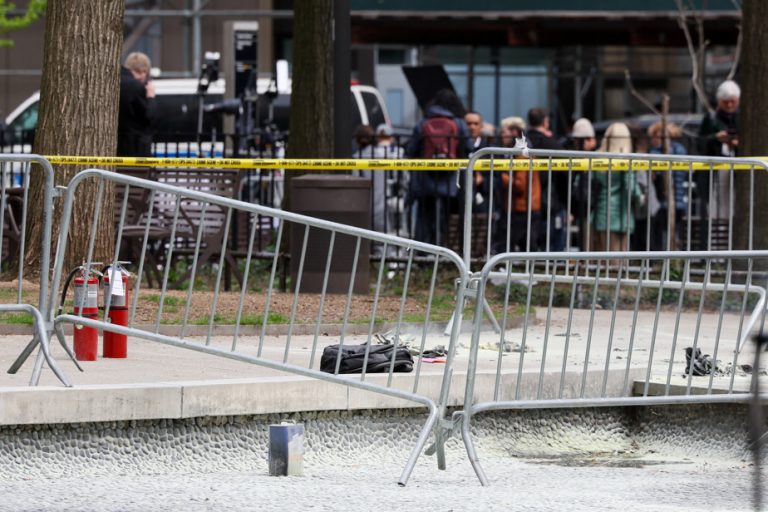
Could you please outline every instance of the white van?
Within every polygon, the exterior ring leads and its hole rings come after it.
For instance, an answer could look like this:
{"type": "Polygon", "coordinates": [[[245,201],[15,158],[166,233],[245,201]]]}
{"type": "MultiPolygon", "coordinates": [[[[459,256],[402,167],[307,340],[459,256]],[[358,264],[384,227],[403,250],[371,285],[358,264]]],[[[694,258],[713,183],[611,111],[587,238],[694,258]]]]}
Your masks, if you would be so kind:
{"type": "MultiPolygon", "coordinates": [[[[156,95],[156,110],[154,132],[153,155],[160,157],[198,157],[197,135],[199,98],[197,94],[198,79],[156,79],[155,83],[156,95]]],[[[30,153],[38,118],[39,92],[35,92],[6,117],[4,126],[0,127],[0,152],[11,153],[30,153]]],[[[350,88],[352,107],[352,129],[362,124],[368,124],[374,128],[381,124],[392,125],[385,104],[379,91],[375,87],[353,84],[350,88]]],[[[204,157],[222,156],[224,145],[222,139],[223,131],[221,115],[206,113],[203,117],[202,133],[206,134],[201,149],[204,157]]],[[[272,102],[271,116],[273,127],[280,131],[288,130],[288,112],[290,104],[290,93],[277,95],[272,102]]],[[[225,82],[221,79],[211,83],[204,97],[204,104],[208,106],[219,103],[224,100],[225,82]]],[[[259,124],[270,118],[267,101],[259,101],[257,118],[259,124]]],[[[270,80],[258,79],[257,91],[263,95],[270,86],[270,80]]],[[[290,91],[290,80],[286,90],[290,91]]]]}

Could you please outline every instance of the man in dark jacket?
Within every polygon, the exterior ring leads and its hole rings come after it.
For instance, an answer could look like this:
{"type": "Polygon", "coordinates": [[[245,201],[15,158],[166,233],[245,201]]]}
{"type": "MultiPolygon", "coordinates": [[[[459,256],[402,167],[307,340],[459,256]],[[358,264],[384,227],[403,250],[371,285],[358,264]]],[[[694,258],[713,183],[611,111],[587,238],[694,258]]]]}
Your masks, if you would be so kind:
{"type": "Polygon", "coordinates": [[[150,69],[150,60],[145,54],[138,52],[129,54],[121,71],[118,129],[118,139],[117,156],[151,156],[152,133],[151,129],[154,113],[155,91],[154,84],[148,80],[150,69]]]}
{"type": "MultiPolygon", "coordinates": [[[[553,172],[550,183],[546,172],[541,172],[543,210],[542,211],[542,219],[545,224],[540,231],[539,247],[553,251],[563,251],[566,247],[566,207],[568,183],[568,174],[564,172],[553,172]],[[549,244],[547,245],[546,234],[547,208],[550,214],[549,244]]],[[[533,108],[528,111],[529,130],[527,134],[530,148],[538,150],[564,150],[562,144],[555,138],[550,130],[549,117],[547,112],[541,108],[533,108]]]]}
{"type": "MultiPolygon", "coordinates": [[[[489,137],[484,137],[482,131],[484,123],[482,116],[479,112],[473,111],[469,111],[463,116],[468,129],[472,152],[467,156],[471,157],[474,152],[489,146],[489,137]]],[[[476,171],[473,177],[473,183],[475,190],[473,194],[473,211],[484,211],[484,204],[487,199],[489,191],[489,186],[486,178],[482,172],[476,171]]]]}
{"type": "MultiPolygon", "coordinates": [[[[704,117],[699,130],[699,149],[701,153],[708,156],[729,157],[737,157],[739,142],[738,132],[740,92],[739,86],[733,80],[726,80],[718,87],[716,95],[717,105],[715,112],[704,117]]],[[[697,194],[699,198],[701,215],[700,223],[701,227],[700,233],[706,234],[709,228],[708,217],[727,217],[727,197],[728,192],[727,177],[718,173],[713,173],[712,179],[716,181],[711,185],[713,189],[720,189],[720,205],[710,204],[710,173],[706,171],[695,171],[694,176],[697,194]]],[[[698,248],[704,250],[708,249],[707,244],[708,237],[705,235],[700,237],[698,248]]]]}
{"type": "MultiPolygon", "coordinates": [[[[427,107],[425,117],[415,127],[412,135],[405,149],[405,155],[409,158],[466,158],[473,149],[469,137],[469,132],[463,118],[463,107],[453,91],[446,89],[441,89],[427,107]]],[[[414,238],[419,241],[441,245],[446,243],[448,221],[451,213],[459,212],[461,206],[455,173],[444,171],[419,171],[413,173],[409,185],[409,203],[415,203],[416,211],[413,234],[414,238]]]]}

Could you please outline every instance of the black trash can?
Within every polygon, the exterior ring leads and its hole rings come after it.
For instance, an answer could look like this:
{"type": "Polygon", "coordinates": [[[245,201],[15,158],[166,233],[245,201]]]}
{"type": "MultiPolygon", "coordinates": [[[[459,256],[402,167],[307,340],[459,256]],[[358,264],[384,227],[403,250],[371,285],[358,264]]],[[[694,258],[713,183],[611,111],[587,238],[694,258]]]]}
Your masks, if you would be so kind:
{"type": "MultiPolygon", "coordinates": [[[[319,175],[310,174],[291,179],[291,210],[296,213],[356,227],[370,229],[371,217],[370,197],[371,191],[371,179],[344,175],[319,175]]],[[[321,293],[322,289],[330,239],[330,231],[310,228],[301,284],[301,293],[321,293]]],[[[342,294],[348,292],[357,238],[337,233],[332,256],[327,289],[327,293],[342,294]]],[[[370,251],[370,241],[362,239],[353,290],[354,294],[369,294],[370,251]]],[[[295,291],[305,228],[291,223],[290,245],[292,290],[295,291]]]]}

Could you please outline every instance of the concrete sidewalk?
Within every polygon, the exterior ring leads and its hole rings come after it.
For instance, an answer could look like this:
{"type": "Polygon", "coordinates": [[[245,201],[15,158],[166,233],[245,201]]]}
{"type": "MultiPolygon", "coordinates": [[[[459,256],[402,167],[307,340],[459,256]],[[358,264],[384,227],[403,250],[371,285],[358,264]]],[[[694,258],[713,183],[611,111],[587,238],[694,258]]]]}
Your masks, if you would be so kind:
{"type": "MultiPolygon", "coordinates": [[[[417,406],[407,401],[328,382],[136,338],[129,339],[128,360],[104,359],[81,363],[85,371],[81,373],[68,361],[58,343],[52,339],[52,351],[75,387],[63,388],[48,369],[44,369],[40,387],[28,387],[34,359],[30,359],[16,376],[4,373],[30,338],[22,335],[2,336],[0,346],[0,424],[60,423],[260,414],[308,411],[370,409],[417,406]]],[[[688,312],[679,316],[665,312],[656,328],[656,344],[650,346],[655,320],[653,312],[640,312],[630,353],[632,311],[619,311],[614,320],[610,311],[596,311],[593,330],[589,337],[590,311],[578,309],[571,322],[571,336],[567,338],[568,310],[553,309],[547,325],[546,309],[530,320],[525,341],[528,351],[521,357],[520,352],[504,352],[499,363],[498,335],[486,330],[481,336],[476,389],[477,398],[491,399],[496,385],[496,370],[501,369],[500,396],[511,400],[521,366],[520,397],[555,397],[562,386],[566,396],[577,396],[586,361],[588,395],[599,393],[606,367],[608,372],[606,395],[615,396],[623,390],[627,361],[631,357],[629,382],[644,378],[649,358],[653,357],[653,394],[664,393],[670,357],[674,357],[671,393],[685,392],[687,380],[682,377],[685,364],[683,349],[693,343],[698,315],[688,312]]],[[[464,394],[470,333],[460,336],[451,387],[450,404],[461,405],[464,394]]],[[[739,316],[727,314],[722,321],[718,357],[724,366],[732,362],[739,316]]],[[[422,363],[418,390],[435,399],[439,394],[445,365],[438,363],[422,363]]],[[[305,334],[292,337],[287,361],[308,368],[314,336],[305,334]]],[[[713,353],[719,316],[705,314],[698,329],[698,345],[704,353],[713,353]]],[[[261,357],[274,361],[283,361],[286,336],[266,336],[261,357]]],[[[250,333],[238,340],[238,351],[256,357],[260,340],[250,333]]],[[[338,343],[338,336],[324,334],[318,338],[313,368],[318,369],[323,347],[338,343]]],[[[415,373],[394,375],[393,386],[412,391],[415,373]]],[[[504,339],[512,346],[522,343],[523,327],[507,330],[504,339]]],[[[426,348],[448,344],[448,338],[436,333],[428,336],[426,348]]],[[[210,345],[229,351],[232,337],[214,336],[210,345]]],[[[749,375],[736,375],[733,390],[747,391],[749,375]]],[[[727,390],[731,376],[718,376],[713,379],[713,389],[727,390]]],[[[707,376],[693,379],[693,393],[709,383],[707,376]]],[[[345,336],[344,344],[364,343],[366,335],[345,336]]],[[[744,351],[737,364],[752,363],[751,345],[744,351]]],[[[368,375],[368,381],[386,384],[386,375],[368,375]]],[[[190,342],[205,343],[205,338],[189,337],[190,342]]],[[[420,341],[420,331],[414,333],[417,345],[420,341]]]]}

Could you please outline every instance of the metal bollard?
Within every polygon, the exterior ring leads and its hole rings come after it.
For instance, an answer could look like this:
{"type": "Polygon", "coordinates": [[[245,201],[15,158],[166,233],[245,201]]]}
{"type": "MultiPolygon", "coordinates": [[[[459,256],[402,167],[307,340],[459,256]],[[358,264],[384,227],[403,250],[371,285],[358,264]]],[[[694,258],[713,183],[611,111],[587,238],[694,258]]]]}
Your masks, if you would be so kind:
{"type": "Polygon", "coordinates": [[[303,472],[304,436],[304,425],[284,422],[283,423],[269,426],[269,476],[301,476],[303,472]]]}

